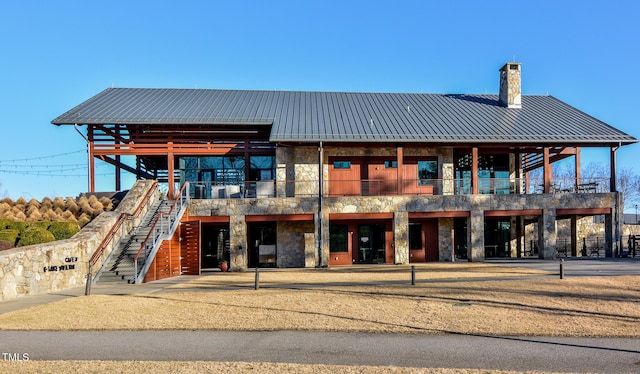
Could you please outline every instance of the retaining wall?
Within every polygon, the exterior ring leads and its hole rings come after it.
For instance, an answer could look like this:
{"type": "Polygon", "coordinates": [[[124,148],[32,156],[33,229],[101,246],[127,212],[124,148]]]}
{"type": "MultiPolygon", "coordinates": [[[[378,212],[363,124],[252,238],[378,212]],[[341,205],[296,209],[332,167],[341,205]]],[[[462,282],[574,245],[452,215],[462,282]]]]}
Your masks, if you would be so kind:
{"type": "MultiPolygon", "coordinates": [[[[153,181],[138,181],[115,210],[111,212],[104,212],[84,227],[70,239],[0,251],[0,300],[8,300],[27,295],[35,295],[79,287],[85,284],[89,260],[122,213],[132,214],[150,189],[155,185],[153,181]]],[[[116,236],[118,238],[128,233],[137,222],[130,221],[121,227],[116,236]]],[[[147,203],[147,207],[155,201],[156,197],[152,197],[147,203]]],[[[107,252],[111,250],[118,240],[114,240],[107,252]]],[[[143,217],[146,212],[146,207],[139,217],[143,217]]]]}

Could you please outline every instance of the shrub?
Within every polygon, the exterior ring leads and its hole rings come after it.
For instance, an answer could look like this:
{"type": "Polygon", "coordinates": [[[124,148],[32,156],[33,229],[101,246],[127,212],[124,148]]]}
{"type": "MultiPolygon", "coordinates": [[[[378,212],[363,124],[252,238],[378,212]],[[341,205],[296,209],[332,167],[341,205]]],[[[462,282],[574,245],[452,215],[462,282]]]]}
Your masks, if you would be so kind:
{"type": "Polygon", "coordinates": [[[58,220],[58,216],[56,212],[52,210],[48,210],[47,212],[43,214],[42,219],[49,221],[56,221],[58,220]]]}
{"type": "Polygon", "coordinates": [[[12,219],[16,221],[24,221],[26,220],[26,216],[24,212],[24,206],[14,206],[11,210],[6,216],[6,218],[12,219]]]}
{"type": "Polygon", "coordinates": [[[51,209],[53,206],[53,202],[50,198],[46,197],[44,197],[40,205],[42,208],[51,209]]]}
{"type": "Polygon", "coordinates": [[[5,202],[0,202],[0,214],[7,213],[5,212],[10,212],[12,206],[5,202]]]}
{"type": "Polygon", "coordinates": [[[57,210],[59,209],[63,211],[66,209],[66,205],[64,199],[60,197],[55,197],[53,201],[53,207],[56,211],[57,210]]]}
{"type": "Polygon", "coordinates": [[[48,231],[52,233],[56,240],[62,240],[70,238],[78,232],[80,231],[79,223],[75,222],[52,222],[48,229],[48,231]]]}
{"type": "Polygon", "coordinates": [[[1,200],[0,201],[1,202],[10,206],[13,206],[14,204],[13,200],[11,198],[7,197],[6,197],[1,200]]]}
{"type": "Polygon", "coordinates": [[[77,222],[77,218],[75,216],[71,211],[67,210],[65,210],[61,215],[62,219],[67,222],[77,222]]]}
{"type": "Polygon", "coordinates": [[[7,229],[9,229],[11,224],[13,223],[13,221],[9,219],[5,218],[0,218],[0,230],[7,229]]]}
{"type": "Polygon", "coordinates": [[[38,209],[38,208],[34,206],[30,206],[27,211],[27,217],[29,221],[38,221],[42,219],[42,214],[38,209]]]}
{"type": "Polygon", "coordinates": [[[82,196],[78,201],[78,207],[80,208],[80,212],[87,215],[91,218],[93,216],[94,212],[91,206],[86,197],[82,196]]]}
{"type": "Polygon", "coordinates": [[[0,251],[3,250],[14,248],[14,244],[7,240],[4,240],[0,239],[0,251]]]}
{"type": "Polygon", "coordinates": [[[39,202],[34,198],[32,198],[27,204],[28,207],[32,207],[33,206],[37,208],[37,209],[40,208],[40,202],[39,202]]]}
{"type": "Polygon", "coordinates": [[[6,228],[18,230],[19,232],[23,231],[29,226],[29,222],[11,220],[7,220],[6,228]]]}
{"type": "Polygon", "coordinates": [[[94,218],[96,217],[104,211],[104,207],[103,205],[98,199],[95,195],[91,195],[88,199],[87,203],[88,202],[91,208],[92,212],[92,217],[94,218]]]}
{"type": "Polygon", "coordinates": [[[81,226],[79,227],[83,227],[91,221],[91,216],[85,213],[82,213],[78,219],[78,224],[81,226]]]}
{"type": "Polygon", "coordinates": [[[27,227],[27,229],[34,228],[40,228],[45,230],[49,230],[48,229],[52,223],[53,222],[47,221],[41,221],[37,222],[30,222],[27,227]]]}
{"type": "Polygon", "coordinates": [[[16,247],[26,246],[43,243],[51,242],[56,240],[53,234],[46,230],[37,227],[33,227],[26,230],[22,232],[17,243],[16,247]]]}
{"type": "Polygon", "coordinates": [[[15,229],[2,229],[4,230],[0,230],[0,241],[4,241],[9,242],[12,246],[13,247],[15,246],[18,240],[20,233],[20,231],[15,229]]]}
{"type": "Polygon", "coordinates": [[[65,202],[67,210],[74,214],[74,216],[77,216],[79,212],[79,208],[76,202],[73,198],[69,197],[67,197],[65,202]]]}
{"type": "Polygon", "coordinates": [[[112,211],[113,209],[113,203],[111,199],[105,196],[104,196],[99,199],[100,202],[103,206],[105,211],[112,211]]]}

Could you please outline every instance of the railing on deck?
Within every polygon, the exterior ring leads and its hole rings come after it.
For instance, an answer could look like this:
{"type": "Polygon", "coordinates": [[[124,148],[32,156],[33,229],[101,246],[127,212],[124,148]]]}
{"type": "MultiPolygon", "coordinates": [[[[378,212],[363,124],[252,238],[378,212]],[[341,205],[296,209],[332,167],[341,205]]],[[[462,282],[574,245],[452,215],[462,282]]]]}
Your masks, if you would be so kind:
{"type": "Polygon", "coordinates": [[[185,183],[175,199],[168,213],[159,212],[148,233],[141,245],[133,260],[134,270],[134,283],[141,283],[151,263],[148,259],[153,257],[158,249],[162,241],[170,238],[177,227],[181,216],[185,209],[188,202],[189,196],[188,192],[189,188],[189,183],[185,183]]]}
{"type": "MultiPolygon", "coordinates": [[[[473,193],[472,179],[467,178],[455,179],[423,179],[383,180],[375,179],[347,180],[332,180],[323,182],[324,196],[331,197],[354,196],[422,196],[445,195],[465,195],[473,193]]],[[[295,180],[277,181],[237,181],[232,183],[208,182],[192,182],[188,190],[189,197],[196,199],[262,198],[279,197],[318,197],[319,185],[318,180],[295,180]]],[[[544,194],[544,180],[539,178],[478,178],[478,194],[504,195],[509,194],[544,194]]],[[[609,192],[609,178],[583,178],[578,184],[575,178],[555,178],[550,185],[548,193],[588,193],[609,192]]]]}
{"type": "Polygon", "coordinates": [[[89,261],[88,276],[88,281],[93,281],[104,264],[111,252],[107,253],[107,249],[110,248],[113,250],[113,246],[126,234],[122,234],[116,239],[124,222],[128,220],[140,218],[139,217],[143,209],[147,205],[157,188],[158,183],[156,181],[145,195],[132,213],[121,213],[118,219],[91,257],[89,261]]]}

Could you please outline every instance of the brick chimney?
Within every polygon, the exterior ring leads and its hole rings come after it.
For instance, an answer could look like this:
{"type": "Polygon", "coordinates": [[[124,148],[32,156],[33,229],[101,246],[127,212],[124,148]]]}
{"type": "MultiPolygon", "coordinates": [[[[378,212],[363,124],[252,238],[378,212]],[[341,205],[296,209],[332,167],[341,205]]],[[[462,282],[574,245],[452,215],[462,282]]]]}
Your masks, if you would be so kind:
{"type": "Polygon", "coordinates": [[[507,62],[500,70],[500,80],[499,103],[502,106],[510,108],[521,108],[521,63],[511,62],[507,62]]]}

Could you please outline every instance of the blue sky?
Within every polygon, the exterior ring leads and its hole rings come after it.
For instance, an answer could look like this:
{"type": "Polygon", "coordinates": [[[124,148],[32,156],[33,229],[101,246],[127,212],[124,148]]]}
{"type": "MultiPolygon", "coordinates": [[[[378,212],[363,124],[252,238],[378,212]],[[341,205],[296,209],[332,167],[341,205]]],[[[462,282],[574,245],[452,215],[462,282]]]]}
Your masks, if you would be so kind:
{"type": "MultiPolygon", "coordinates": [[[[638,1],[490,1],[346,1],[158,1],[4,1],[0,2],[0,126],[3,140],[0,146],[0,197],[76,196],[87,189],[85,140],[72,128],[51,126],[50,120],[108,87],[143,87],[449,93],[498,93],[499,69],[507,60],[522,62],[523,94],[549,94],[639,139],[637,112],[640,82],[640,6],[638,1]]],[[[640,174],[640,145],[631,145],[618,150],[618,165],[640,174]]],[[[113,190],[113,168],[98,166],[97,190],[113,190]]],[[[608,164],[609,149],[583,152],[583,163],[599,160],[608,164]]]]}

